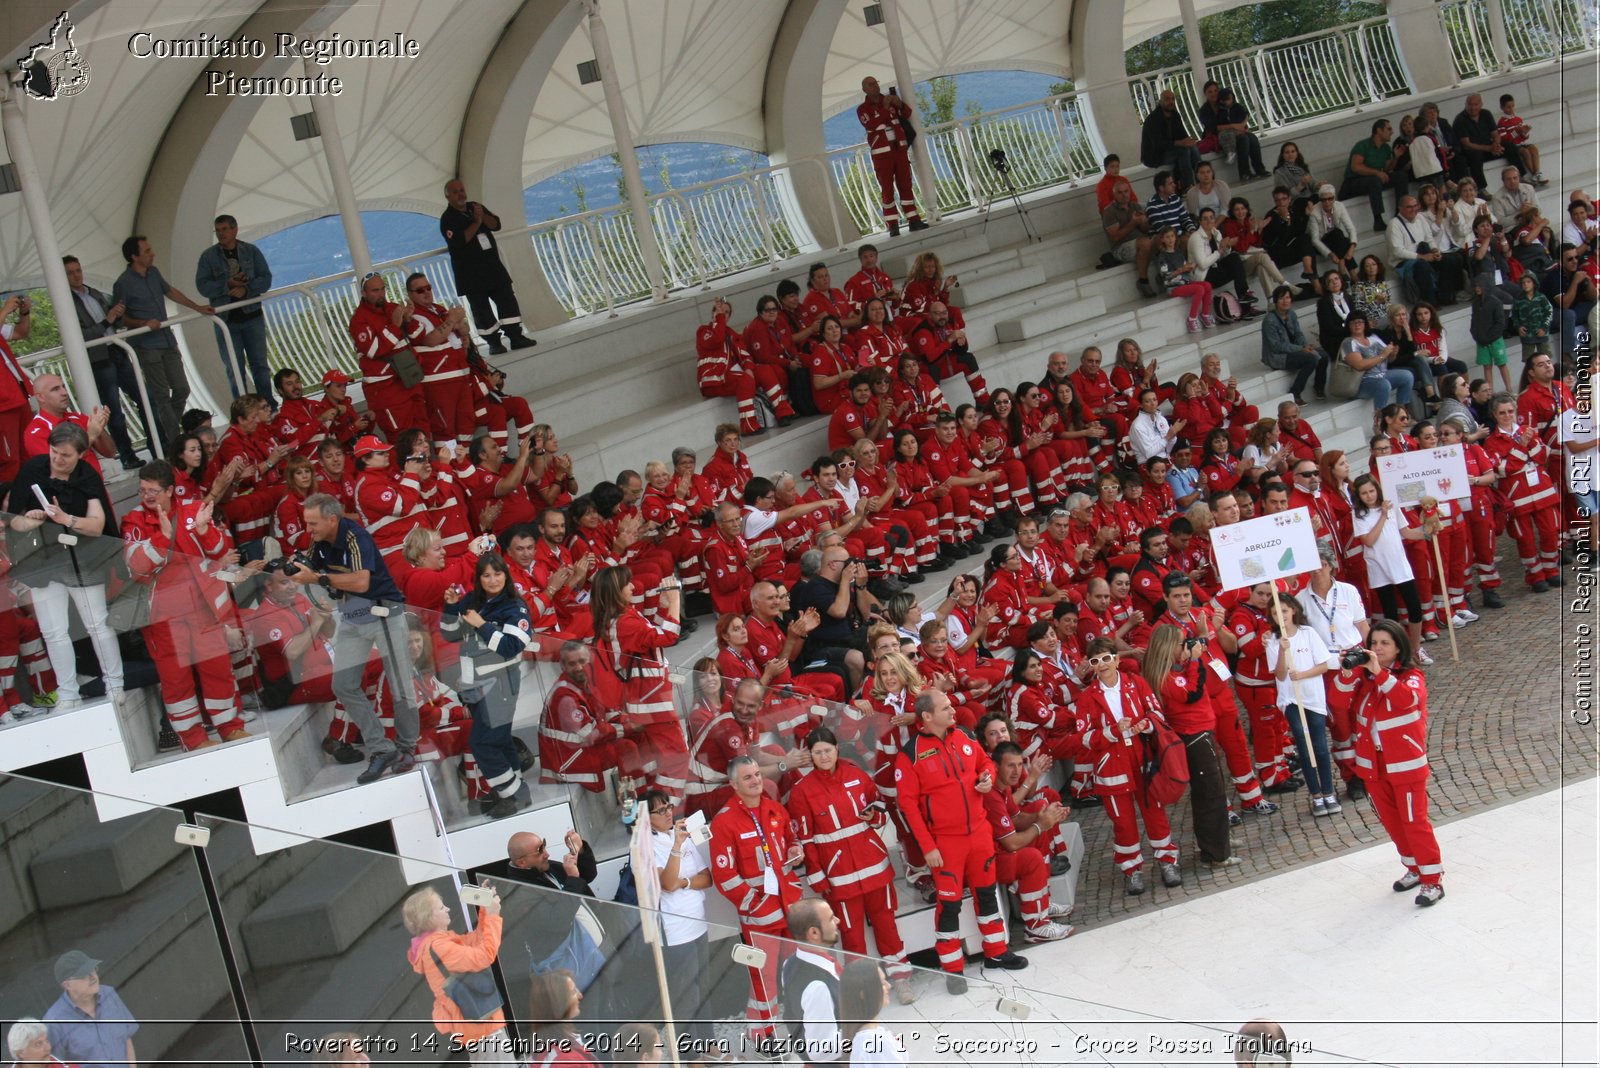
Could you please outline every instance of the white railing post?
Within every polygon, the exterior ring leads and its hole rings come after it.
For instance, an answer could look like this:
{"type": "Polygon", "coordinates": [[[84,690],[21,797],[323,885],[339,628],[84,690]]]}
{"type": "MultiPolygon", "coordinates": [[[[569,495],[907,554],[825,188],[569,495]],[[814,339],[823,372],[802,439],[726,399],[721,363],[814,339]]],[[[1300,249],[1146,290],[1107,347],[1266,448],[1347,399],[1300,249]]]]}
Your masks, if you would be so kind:
{"type": "Polygon", "coordinates": [[[1368,102],[1377,102],[1379,98],[1372,75],[1372,66],[1366,40],[1366,36],[1360,27],[1356,27],[1354,32],[1360,57],[1359,71],[1366,87],[1368,102]]]}
{"type": "Polygon", "coordinates": [[[987,203],[988,197],[981,183],[974,180],[974,172],[978,173],[975,147],[972,142],[970,126],[965,121],[957,123],[955,129],[958,154],[961,166],[961,176],[967,195],[967,200],[975,207],[987,203]]]}
{"type": "Polygon", "coordinates": [[[1491,58],[1493,62],[1492,71],[1503,72],[1510,68],[1509,49],[1506,32],[1505,12],[1502,0],[1486,0],[1485,6],[1490,40],[1491,58]]]}
{"type": "MultiPolygon", "coordinates": [[[[337,206],[357,278],[363,277],[372,271],[370,251],[340,134],[332,98],[311,93],[309,101],[320,132],[318,136],[329,173],[337,206]]],[[[308,56],[303,61],[308,76],[316,77],[319,73],[313,59],[308,56]]]]}
{"type": "Polygon", "coordinates": [[[776,264],[779,258],[773,235],[771,222],[768,211],[765,192],[760,180],[746,177],[744,181],[746,186],[750,191],[766,255],[770,264],[776,264]]]}
{"type": "MultiPolygon", "coordinates": [[[[605,269],[605,245],[601,238],[592,216],[584,216],[583,226],[590,240],[597,262],[596,275],[599,281],[608,312],[608,317],[616,317],[613,285],[609,270],[605,269]]],[[[658,273],[661,268],[658,261],[657,267],[658,273]]]]}
{"type": "Polygon", "coordinates": [[[1064,178],[1070,179],[1073,171],[1071,163],[1071,146],[1067,126],[1059,98],[1052,98],[1049,103],[1049,110],[1061,149],[1062,170],[1064,178]]]}
{"type": "Polygon", "coordinates": [[[1266,122],[1271,126],[1280,125],[1272,96],[1265,60],[1265,50],[1257,50],[1252,57],[1252,63],[1260,88],[1260,101],[1266,122]]]}
{"type": "Polygon", "coordinates": [[[1549,58],[1559,60],[1565,52],[1565,36],[1553,0],[1542,0],[1541,9],[1544,13],[1548,30],[1547,40],[1550,46],[1549,58]]]}

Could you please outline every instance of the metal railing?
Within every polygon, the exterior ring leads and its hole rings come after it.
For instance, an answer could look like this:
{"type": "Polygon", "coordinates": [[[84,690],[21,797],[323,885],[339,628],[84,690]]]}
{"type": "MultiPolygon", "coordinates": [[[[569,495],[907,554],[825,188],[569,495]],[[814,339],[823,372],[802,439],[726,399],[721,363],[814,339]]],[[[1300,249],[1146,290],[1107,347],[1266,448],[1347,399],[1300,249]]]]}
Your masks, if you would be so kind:
{"type": "MultiPolygon", "coordinates": [[[[1593,5],[1582,0],[1502,0],[1508,63],[1514,67],[1558,60],[1565,55],[1600,48],[1600,17],[1593,5]]],[[[1438,7],[1440,23],[1459,81],[1493,74],[1501,67],[1494,55],[1487,4],[1482,0],[1453,0],[1438,7]]]]}
{"type": "MultiPolygon", "coordinates": [[[[989,161],[992,150],[1003,150],[1017,191],[1027,191],[1080,180],[1099,173],[1103,148],[1083,94],[1073,91],[928,127],[922,131],[932,158],[938,206],[941,213],[983,206],[1008,192],[1003,178],[989,161]]],[[[831,173],[860,235],[883,231],[879,192],[867,144],[861,143],[829,152],[831,173]]],[[[913,185],[917,200],[927,202],[914,168],[913,185]]]]}
{"type": "MultiPolygon", "coordinates": [[[[1332,112],[1355,108],[1412,91],[1388,17],[1379,17],[1279,41],[1262,48],[1244,49],[1205,59],[1209,77],[1230,89],[1249,111],[1253,128],[1267,130],[1332,112]]],[[[1163,90],[1174,91],[1181,116],[1197,123],[1191,134],[1198,136],[1199,106],[1190,66],[1182,65],[1131,76],[1128,86],[1141,119],[1155,108],[1163,90]]]]}

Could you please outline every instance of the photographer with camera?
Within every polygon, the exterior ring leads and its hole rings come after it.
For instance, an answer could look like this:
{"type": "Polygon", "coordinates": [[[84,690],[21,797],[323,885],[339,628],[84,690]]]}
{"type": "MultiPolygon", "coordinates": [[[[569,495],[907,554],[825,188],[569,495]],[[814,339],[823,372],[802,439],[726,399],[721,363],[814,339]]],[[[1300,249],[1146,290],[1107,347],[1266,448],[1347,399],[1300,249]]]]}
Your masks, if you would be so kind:
{"type": "Polygon", "coordinates": [[[312,539],[309,559],[293,558],[287,575],[302,586],[319,586],[337,605],[338,620],[333,639],[333,692],[360,731],[370,763],[355,781],[363,785],[380,779],[387,771],[400,775],[413,769],[420,724],[409,660],[404,656],[408,640],[402,597],[370,534],[359,523],[344,517],[338,499],[319,492],[305,501],[305,522],[312,539]],[[395,739],[390,741],[363,685],[363,675],[375,645],[396,698],[394,714],[395,739]]]}
{"type": "Polygon", "coordinates": [[[1341,666],[1359,671],[1353,698],[1355,763],[1369,789],[1376,813],[1397,849],[1407,870],[1392,886],[1397,893],[1421,886],[1415,904],[1428,908],[1443,898],[1441,853],[1428,815],[1427,690],[1423,673],[1412,665],[1413,647],[1405,629],[1391,619],[1373,621],[1364,649],[1350,650],[1341,660],[1341,666]]]}

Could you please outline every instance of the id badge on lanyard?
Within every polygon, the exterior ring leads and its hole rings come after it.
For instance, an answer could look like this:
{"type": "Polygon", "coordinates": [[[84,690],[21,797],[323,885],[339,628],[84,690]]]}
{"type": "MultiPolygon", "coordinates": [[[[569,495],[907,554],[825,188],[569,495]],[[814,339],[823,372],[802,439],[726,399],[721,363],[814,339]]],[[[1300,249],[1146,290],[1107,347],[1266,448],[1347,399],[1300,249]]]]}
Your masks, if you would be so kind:
{"type": "Polygon", "coordinates": [[[779,883],[777,873],[773,863],[772,851],[761,823],[758,811],[751,814],[760,840],[758,862],[763,869],[763,894],[776,897],[779,893],[779,883]]]}

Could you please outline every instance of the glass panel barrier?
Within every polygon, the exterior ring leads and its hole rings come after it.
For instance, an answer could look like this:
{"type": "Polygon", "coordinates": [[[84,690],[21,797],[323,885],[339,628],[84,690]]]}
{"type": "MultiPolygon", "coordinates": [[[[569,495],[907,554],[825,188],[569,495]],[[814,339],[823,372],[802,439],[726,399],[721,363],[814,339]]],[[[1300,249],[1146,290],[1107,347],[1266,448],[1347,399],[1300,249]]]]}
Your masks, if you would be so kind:
{"type": "Polygon", "coordinates": [[[13,1061],[81,1064],[136,1059],[140,1063],[247,1063],[250,1055],[212,919],[207,887],[190,848],[174,839],[184,814],[174,809],[137,805],[40,780],[0,775],[0,853],[7,879],[0,906],[0,1013],[13,1061]]]}

